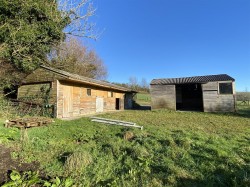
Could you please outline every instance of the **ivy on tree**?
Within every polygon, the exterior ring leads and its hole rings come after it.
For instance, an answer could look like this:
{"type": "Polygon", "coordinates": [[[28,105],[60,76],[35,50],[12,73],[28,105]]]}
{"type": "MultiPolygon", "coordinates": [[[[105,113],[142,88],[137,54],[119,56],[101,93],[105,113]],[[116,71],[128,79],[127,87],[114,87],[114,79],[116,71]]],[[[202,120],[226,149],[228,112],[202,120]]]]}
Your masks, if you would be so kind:
{"type": "Polygon", "coordinates": [[[63,30],[71,20],[67,17],[62,17],[61,13],[58,9],[57,1],[45,0],[1,0],[0,6],[0,10],[1,14],[0,19],[1,26],[0,33],[1,54],[1,59],[8,62],[15,66],[18,70],[25,71],[31,71],[35,69],[38,65],[43,63],[46,59],[46,55],[50,50],[52,46],[57,44],[66,37],[64,33],[63,34],[63,30]]]}

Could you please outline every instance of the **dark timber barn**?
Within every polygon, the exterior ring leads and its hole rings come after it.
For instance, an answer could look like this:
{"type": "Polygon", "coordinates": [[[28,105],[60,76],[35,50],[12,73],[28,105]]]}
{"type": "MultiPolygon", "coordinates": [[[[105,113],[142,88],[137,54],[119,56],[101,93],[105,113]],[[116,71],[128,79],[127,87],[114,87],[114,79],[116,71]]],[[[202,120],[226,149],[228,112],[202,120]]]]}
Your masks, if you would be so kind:
{"type": "Polygon", "coordinates": [[[157,79],[153,79],[150,84],[151,102],[151,108],[154,109],[166,108],[174,110],[188,110],[193,111],[216,112],[234,112],[236,103],[235,96],[235,79],[225,74],[218,75],[199,76],[191,77],[175,78],[157,79]]]}

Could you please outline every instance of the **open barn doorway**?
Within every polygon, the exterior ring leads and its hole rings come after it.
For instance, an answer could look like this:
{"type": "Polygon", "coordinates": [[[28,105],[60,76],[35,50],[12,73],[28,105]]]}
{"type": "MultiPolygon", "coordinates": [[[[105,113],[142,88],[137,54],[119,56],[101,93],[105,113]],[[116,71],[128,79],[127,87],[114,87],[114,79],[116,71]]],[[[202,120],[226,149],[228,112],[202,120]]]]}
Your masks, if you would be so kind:
{"type": "Polygon", "coordinates": [[[116,110],[120,110],[120,98],[116,98],[116,103],[115,108],[116,110]]]}
{"type": "Polygon", "coordinates": [[[179,110],[198,111],[203,111],[203,106],[202,89],[201,84],[178,84],[180,85],[176,85],[176,109],[179,110]]]}

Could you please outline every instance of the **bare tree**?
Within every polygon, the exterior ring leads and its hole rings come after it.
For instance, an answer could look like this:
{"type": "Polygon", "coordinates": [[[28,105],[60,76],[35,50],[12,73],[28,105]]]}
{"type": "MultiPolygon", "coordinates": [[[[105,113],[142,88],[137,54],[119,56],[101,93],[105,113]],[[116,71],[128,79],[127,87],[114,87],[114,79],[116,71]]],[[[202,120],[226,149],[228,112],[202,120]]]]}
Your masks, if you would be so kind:
{"type": "Polygon", "coordinates": [[[70,35],[89,38],[96,39],[98,38],[98,34],[95,31],[95,24],[90,22],[90,18],[94,15],[96,10],[93,6],[93,4],[91,0],[59,0],[58,2],[59,8],[62,12],[62,16],[66,18],[69,18],[69,23],[66,29],[65,28],[65,33],[70,35]]]}
{"type": "Polygon", "coordinates": [[[53,50],[49,56],[50,62],[48,65],[52,66],[56,68],[64,70],[69,72],[78,74],[84,76],[97,79],[102,79],[102,80],[106,79],[107,73],[106,67],[105,66],[103,62],[99,57],[94,50],[90,50],[87,46],[83,45],[80,41],[75,38],[70,37],[67,41],[63,43],[55,49],[53,50]]]}
{"type": "Polygon", "coordinates": [[[149,92],[149,85],[145,78],[142,78],[140,83],[139,81],[138,83],[138,81],[137,77],[133,77],[133,76],[129,78],[129,80],[128,87],[132,89],[133,90],[143,92],[149,92]]]}
{"type": "Polygon", "coordinates": [[[149,85],[146,79],[144,78],[142,78],[140,85],[141,89],[146,92],[149,92],[149,85]]]}
{"type": "Polygon", "coordinates": [[[138,81],[136,77],[130,77],[129,80],[129,84],[130,88],[134,90],[138,90],[138,81]]]}

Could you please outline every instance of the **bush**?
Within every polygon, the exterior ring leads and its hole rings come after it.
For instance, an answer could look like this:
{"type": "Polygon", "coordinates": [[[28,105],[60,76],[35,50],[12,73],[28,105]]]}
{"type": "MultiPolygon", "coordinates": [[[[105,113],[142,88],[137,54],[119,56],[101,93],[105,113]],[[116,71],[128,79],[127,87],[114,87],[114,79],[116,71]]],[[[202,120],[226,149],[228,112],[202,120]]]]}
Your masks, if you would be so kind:
{"type": "Polygon", "coordinates": [[[8,100],[7,100],[2,96],[0,96],[0,118],[8,118],[14,115],[14,110],[15,112],[14,108],[8,100]]]}

